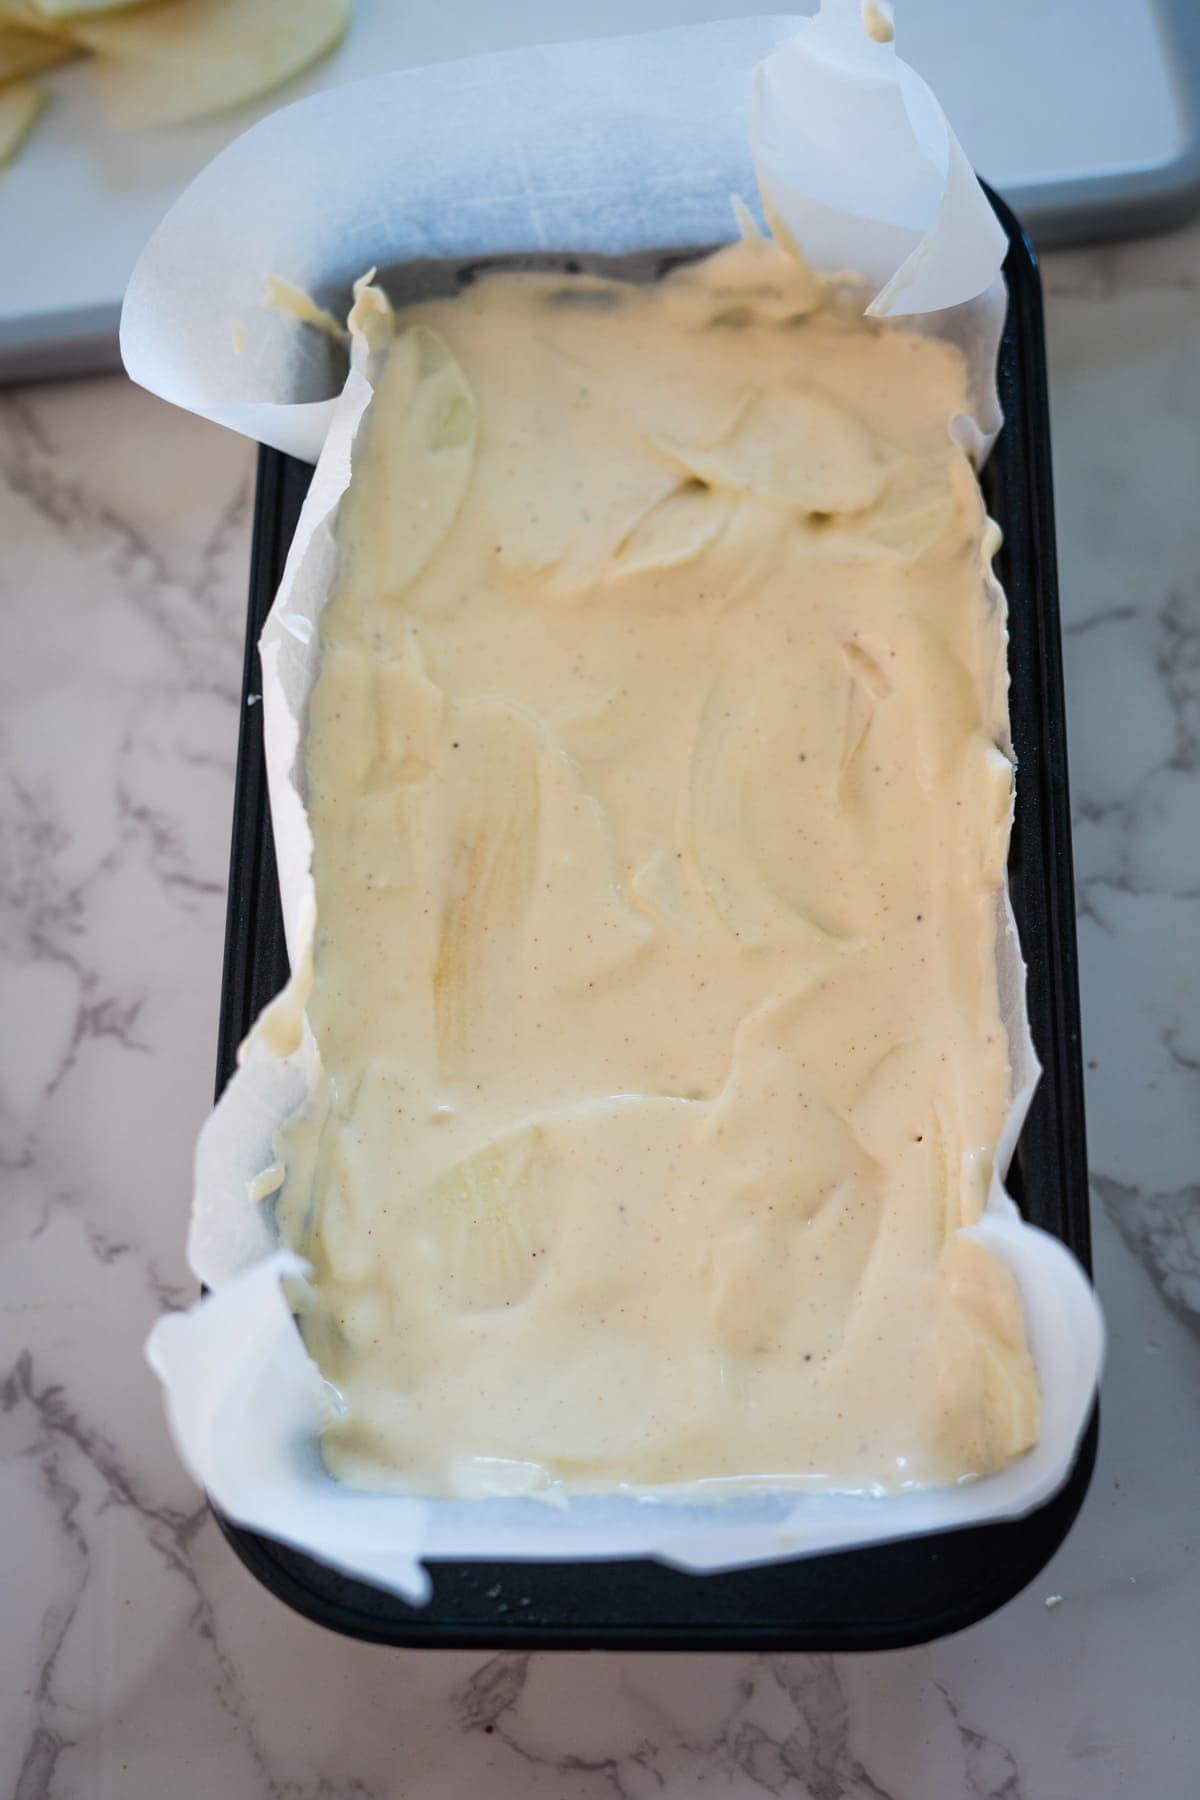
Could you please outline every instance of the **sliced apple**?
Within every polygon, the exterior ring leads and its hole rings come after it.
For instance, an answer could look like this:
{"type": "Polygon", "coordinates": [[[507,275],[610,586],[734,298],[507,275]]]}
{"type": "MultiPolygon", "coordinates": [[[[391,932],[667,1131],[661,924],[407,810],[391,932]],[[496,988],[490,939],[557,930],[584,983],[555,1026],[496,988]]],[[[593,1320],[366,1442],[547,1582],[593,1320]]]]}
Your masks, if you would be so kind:
{"type": "Polygon", "coordinates": [[[12,82],[0,90],[0,168],[11,160],[31,129],[45,101],[45,94],[36,84],[25,82],[12,82]]]}
{"type": "Polygon", "coordinates": [[[15,81],[53,67],[74,57],[78,53],[69,41],[20,26],[6,24],[0,14],[0,84],[15,81]]]}
{"type": "MultiPolygon", "coordinates": [[[[352,541],[358,517],[376,541],[371,570],[382,570],[387,598],[398,598],[416,580],[443,542],[465,496],[474,464],[478,411],[471,388],[446,343],[433,331],[417,325],[401,334],[388,351],[376,384],[376,400],[368,415],[367,429],[372,452],[357,473],[344,503],[347,538],[352,541]]],[[[347,564],[347,584],[355,585],[354,558],[347,564]]]]}
{"type": "Polygon", "coordinates": [[[647,508],[617,546],[609,570],[610,577],[618,580],[660,569],[676,568],[694,561],[719,537],[733,509],[729,497],[716,494],[703,481],[687,480],[647,508]]]}
{"type": "Polygon", "coordinates": [[[844,405],[810,388],[795,386],[748,394],[731,427],[712,445],[691,444],[660,437],[656,446],[701,481],[714,487],[749,493],[786,507],[827,515],[858,514],[872,505],[882,493],[895,458],[871,427],[844,405]]]}
{"type": "Polygon", "coordinates": [[[78,12],[70,19],[71,36],[98,56],[96,71],[106,112],[114,126],[132,129],[178,123],[207,116],[248,102],[288,81],[333,48],[346,31],[350,18],[350,0],[170,0],[169,4],[78,12]]]}
{"type": "Polygon", "coordinates": [[[762,949],[802,939],[811,945],[835,943],[837,935],[778,893],[766,878],[749,833],[746,801],[747,763],[756,727],[752,703],[719,681],[709,694],[701,715],[693,751],[689,792],[691,849],[706,893],[717,916],[745,949],[762,949]]]}
{"type": "Polygon", "coordinates": [[[544,1133],[531,1125],[497,1140],[455,1165],[432,1184],[422,1209],[423,1229],[432,1240],[446,1300],[455,1310],[471,1312],[514,1304],[532,1288],[539,1275],[539,1261],[548,1251],[552,1233],[551,1193],[546,1178],[548,1155],[544,1133]]]}
{"type": "Polygon", "coordinates": [[[462,1068],[490,997],[494,1007],[512,999],[523,950],[523,928],[529,909],[536,872],[540,807],[539,768],[542,740],[537,721],[506,701],[458,702],[447,721],[450,743],[443,750],[446,844],[441,926],[433,980],[435,1012],[443,1073],[451,1077],[462,1068]]]}

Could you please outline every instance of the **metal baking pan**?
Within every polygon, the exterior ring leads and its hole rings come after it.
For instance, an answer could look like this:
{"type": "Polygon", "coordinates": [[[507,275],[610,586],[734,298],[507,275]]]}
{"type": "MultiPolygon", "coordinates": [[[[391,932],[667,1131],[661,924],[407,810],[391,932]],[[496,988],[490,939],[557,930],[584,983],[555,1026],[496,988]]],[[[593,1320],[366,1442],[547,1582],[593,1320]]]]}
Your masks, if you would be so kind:
{"type": "MultiPolygon", "coordinates": [[[[431,1561],[432,1598],[416,1607],[220,1516],[217,1521],[242,1561],[272,1593],[315,1622],[362,1639],[412,1647],[857,1651],[909,1646],[968,1626],[1010,1600],[1036,1576],[1062,1541],[1083,1501],[1094,1463],[1097,1427],[1094,1415],[1071,1473],[1056,1497],[1021,1519],[716,1575],[687,1574],[651,1561],[431,1561]]],[[[1058,1237],[1091,1269],[1067,761],[1040,278],[1032,248],[1011,212],[992,198],[1010,240],[1005,268],[1010,298],[997,375],[1006,424],[982,478],[988,506],[1005,533],[996,568],[1009,602],[1012,733],[1019,763],[1018,796],[1009,867],[1012,901],[1027,962],[1030,1021],[1044,1072],[1017,1147],[1008,1186],[1026,1218],[1058,1237]]],[[[234,1071],[237,1045],[288,975],[263,755],[257,640],[278,584],[311,474],[309,467],[265,448],[259,461],[219,1039],[218,1094],[234,1071]]]]}

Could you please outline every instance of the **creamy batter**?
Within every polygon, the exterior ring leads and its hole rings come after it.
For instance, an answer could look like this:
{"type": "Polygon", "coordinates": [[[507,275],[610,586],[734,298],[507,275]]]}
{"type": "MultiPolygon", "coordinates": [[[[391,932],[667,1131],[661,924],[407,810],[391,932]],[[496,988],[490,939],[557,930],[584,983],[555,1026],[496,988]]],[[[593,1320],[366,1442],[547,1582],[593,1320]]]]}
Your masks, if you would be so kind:
{"type": "Polygon", "coordinates": [[[375,390],[338,520],[339,580],[322,622],[323,661],[308,720],[307,773],[319,921],[309,1014],[329,1082],[324,1104],[287,1132],[280,1222],[314,1271],[298,1303],[305,1340],[340,1398],[323,1440],[330,1469],[354,1484],[454,1495],[732,1480],[890,1489],[995,1470],[1035,1440],[1039,1395],[1012,1276],[959,1229],[980,1216],[1011,1086],[994,960],[1011,805],[1002,602],[987,573],[994,535],[950,420],[966,406],[963,361],[947,343],[862,319],[861,302],[820,282],[772,243],[752,238],[650,285],[530,273],[491,273],[454,299],[372,314],[375,390]]]}

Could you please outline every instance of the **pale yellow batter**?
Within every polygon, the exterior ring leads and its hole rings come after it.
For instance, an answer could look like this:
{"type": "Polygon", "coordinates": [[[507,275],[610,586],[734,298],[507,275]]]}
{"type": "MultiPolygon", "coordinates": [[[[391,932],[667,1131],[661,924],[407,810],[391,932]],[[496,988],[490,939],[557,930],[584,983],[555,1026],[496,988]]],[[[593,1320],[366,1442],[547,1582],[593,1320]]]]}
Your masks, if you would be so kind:
{"type": "Polygon", "coordinates": [[[733,1478],[891,1488],[992,1470],[1030,1446],[1039,1394],[1012,1277],[958,1229],[979,1217],[1011,1085],[994,958],[1011,801],[1002,605],[987,577],[988,528],[975,476],[949,430],[965,403],[965,368],[948,344],[870,322],[771,243],[753,239],[647,286],[525,273],[483,277],[457,299],[411,307],[395,323],[375,305],[375,390],[338,523],[340,581],[322,622],[323,668],[311,702],[307,763],[319,919],[310,1017],[328,1076],[327,1106],[288,1132],[281,1222],[314,1269],[300,1312],[307,1343],[345,1405],[324,1436],[329,1466],[348,1481],[444,1495],[733,1478]]]}

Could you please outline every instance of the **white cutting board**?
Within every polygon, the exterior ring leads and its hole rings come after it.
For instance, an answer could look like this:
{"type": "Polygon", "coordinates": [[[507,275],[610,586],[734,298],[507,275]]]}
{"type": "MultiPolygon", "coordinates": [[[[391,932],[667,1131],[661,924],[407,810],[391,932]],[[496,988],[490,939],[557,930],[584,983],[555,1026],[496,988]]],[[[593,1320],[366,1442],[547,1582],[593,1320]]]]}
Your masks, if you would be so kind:
{"type": "MultiPolygon", "coordinates": [[[[72,65],[46,77],[52,101],[14,166],[0,173],[0,380],[68,372],[112,364],[120,296],[139,249],[177,193],[219,149],[261,115],[308,92],[395,68],[532,43],[620,33],[773,10],[759,0],[509,0],[355,0],[355,22],[341,47],[314,70],[258,103],[194,125],[123,136],[105,127],[86,66],[72,65]]],[[[900,49],[933,86],[976,167],[1009,198],[1043,242],[1168,221],[1136,212],[1200,189],[1200,75],[1200,0],[896,0],[900,49]]]]}

